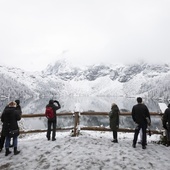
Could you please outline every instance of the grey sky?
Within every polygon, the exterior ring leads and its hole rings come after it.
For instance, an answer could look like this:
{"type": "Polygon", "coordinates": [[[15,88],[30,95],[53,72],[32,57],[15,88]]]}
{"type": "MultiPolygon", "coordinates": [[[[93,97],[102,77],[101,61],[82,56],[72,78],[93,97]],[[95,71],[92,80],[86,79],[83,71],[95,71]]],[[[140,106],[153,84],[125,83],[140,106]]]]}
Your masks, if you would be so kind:
{"type": "Polygon", "coordinates": [[[63,57],[68,58],[72,63],[79,64],[83,64],[87,65],[97,63],[129,63],[143,60],[149,62],[161,62],[170,63],[170,0],[0,0],[0,65],[10,65],[34,71],[43,69],[49,63],[63,57]]]}

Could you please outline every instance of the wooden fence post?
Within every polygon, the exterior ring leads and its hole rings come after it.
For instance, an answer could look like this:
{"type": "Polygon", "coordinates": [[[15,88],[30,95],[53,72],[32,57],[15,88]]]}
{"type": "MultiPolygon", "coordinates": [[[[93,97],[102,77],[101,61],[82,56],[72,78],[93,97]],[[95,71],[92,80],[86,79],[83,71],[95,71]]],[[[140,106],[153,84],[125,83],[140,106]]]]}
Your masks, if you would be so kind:
{"type": "Polygon", "coordinates": [[[79,135],[78,129],[79,123],[79,112],[75,112],[74,115],[74,128],[73,135],[74,137],[79,135]]]}

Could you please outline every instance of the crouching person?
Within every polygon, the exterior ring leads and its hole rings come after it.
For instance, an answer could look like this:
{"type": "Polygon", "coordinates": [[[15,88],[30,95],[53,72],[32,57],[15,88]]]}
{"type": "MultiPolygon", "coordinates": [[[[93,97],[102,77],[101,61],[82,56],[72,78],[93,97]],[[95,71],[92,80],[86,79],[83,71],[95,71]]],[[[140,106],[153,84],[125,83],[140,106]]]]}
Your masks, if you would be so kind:
{"type": "Polygon", "coordinates": [[[21,119],[21,115],[16,109],[16,102],[12,102],[14,101],[10,102],[9,104],[4,110],[1,117],[1,121],[3,122],[3,126],[5,139],[5,150],[6,148],[5,156],[7,156],[12,152],[9,150],[11,138],[13,138],[14,150],[14,155],[16,155],[20,153],[21,152],[17,150],[18,141],[19,131],[18,121],[21,119]]]}

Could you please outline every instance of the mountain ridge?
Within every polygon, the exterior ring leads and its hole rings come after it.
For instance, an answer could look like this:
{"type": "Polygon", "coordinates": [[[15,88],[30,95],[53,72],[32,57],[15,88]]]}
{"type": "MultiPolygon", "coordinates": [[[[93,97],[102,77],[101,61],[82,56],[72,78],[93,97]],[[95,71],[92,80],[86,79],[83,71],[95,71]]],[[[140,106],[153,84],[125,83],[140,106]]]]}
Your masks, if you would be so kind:
{"type": "Polygon", "coordinates": [[[118,96],[133,97],[140,96],[158,99],[169,100],[170,86],[169,88],[170,78],[170,65],[166,64],[156,64],[138,63],[125,65],[121,64],[108,64],[110,65],[102,64],[97,64],[89,66],[80,67],[76,67],[72,65],[65,60],[57,60],[56,62],[47,66],[47,68],[40,72],[27,72],[21,69],[3,66],[0,66],[1,88],[0,96],[10,96],[14,98],[19,97],[41,97],[58,95],[83,96],[118,96]]]}

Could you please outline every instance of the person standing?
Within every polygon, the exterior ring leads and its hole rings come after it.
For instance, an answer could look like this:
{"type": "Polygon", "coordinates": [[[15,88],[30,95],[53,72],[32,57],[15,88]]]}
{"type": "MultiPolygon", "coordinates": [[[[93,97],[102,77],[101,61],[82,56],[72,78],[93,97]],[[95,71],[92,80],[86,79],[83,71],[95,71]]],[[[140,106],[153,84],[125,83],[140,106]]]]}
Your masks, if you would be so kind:
{"type": "Polygon", "coordinates": [[[170,146],[170,104],[168,104],[168,107],[165,111],[163,117],[163,128],[164,128],[166,132],[167,146],[170,146]]]}
{"type": "Polygon", "coordinates": [[[22,114],[22,110],[20,104],[20,100],[16,99],[18,100],[15,100],[15,101],[17,105],[16,104],[16,109],[21,116],[22,114]]]}
{"type": "Polygon", "coordinates": [[[4,131],[3,126],[2,124],[1,135],[0,140],[1,138],[0,143],[0,152],[1,152],[4,146],[5,140],[4,131]]]}
{"type": "MultiPolygon", "coordinates": [[[[20,100],[16,99],[18,100],[15,100],[16,104],[16,108],[15,108],[17,111],[19,115],[20,113],[20,117],[22,114],[22,110],[20,104],[20,100]]],[[[11,145],[10,143],[10,147],[13,147],[14,146],[13,141],[11,145]]],[[[10,142],[11,144],[11,141],[10,142]]]]}
{"type": "Polygon", "coordinates": [[[46,111],[47,109],[47,108],[51,108],[54,115],[53,118],[50,118],[47,116],[48,121],[47,122],[48,129],[47,130],[47,134],[46,136],[49,141],[51,137],[51,126],[53,127],[52,132],[52,141],[55,141],[56,140],[55,136],[56,138],[56,119],[57,121],[56,115],[56,111],[61,108],[60,103],[56,100],[49,100],[49,104],[46,105],[46,111]],[[58,105],[53,104],[55,103],[58,105]]]}
{"type": "Polygon", "coordinates": [[[113,141],[111,142],[118,143],[118,138],[117,140],[118,136],[117,133],[119,126],[119,116],[120,112],[118,107],[114,102],[111,106],[111,111],[109,112],[110,126],[110,127],[113,132],[113,141]]]}
{"type": "Polygon", "coordinates": [[[4,133],[3,131],[5,138],[5,147],[6,149],[5,156],[7,156],[12,152],[9,150],[11,138],[13,138],[14,150],[14,155],[16,155],[20,153],[21,152],[17,150],[18,143],[19,129],[18,122],[21,118],[21,117],[20,113],[16,110],[16,102],[13,102],[13,101],[9,103],[8,108],[7,106],[2,114],[1,119],[2,123],[3,121],[3,125],[4,133]]]}
{"type": "Polygon", "coordinates": [[[146,149],[146,131],[148,123],[148,119],[151,124],[150,114],[148,109],[146,105],[142,103],[142,99],[143,98],[139,97],[137,99],[137,104],[133,106],[132,111],[132,118],[136,125],[134,136],[133,143],[132,147],[136,148],[136,144],[138,137],[138,135],[141,128],[142,130],[142,148],[145,149],[146,149]]]}

